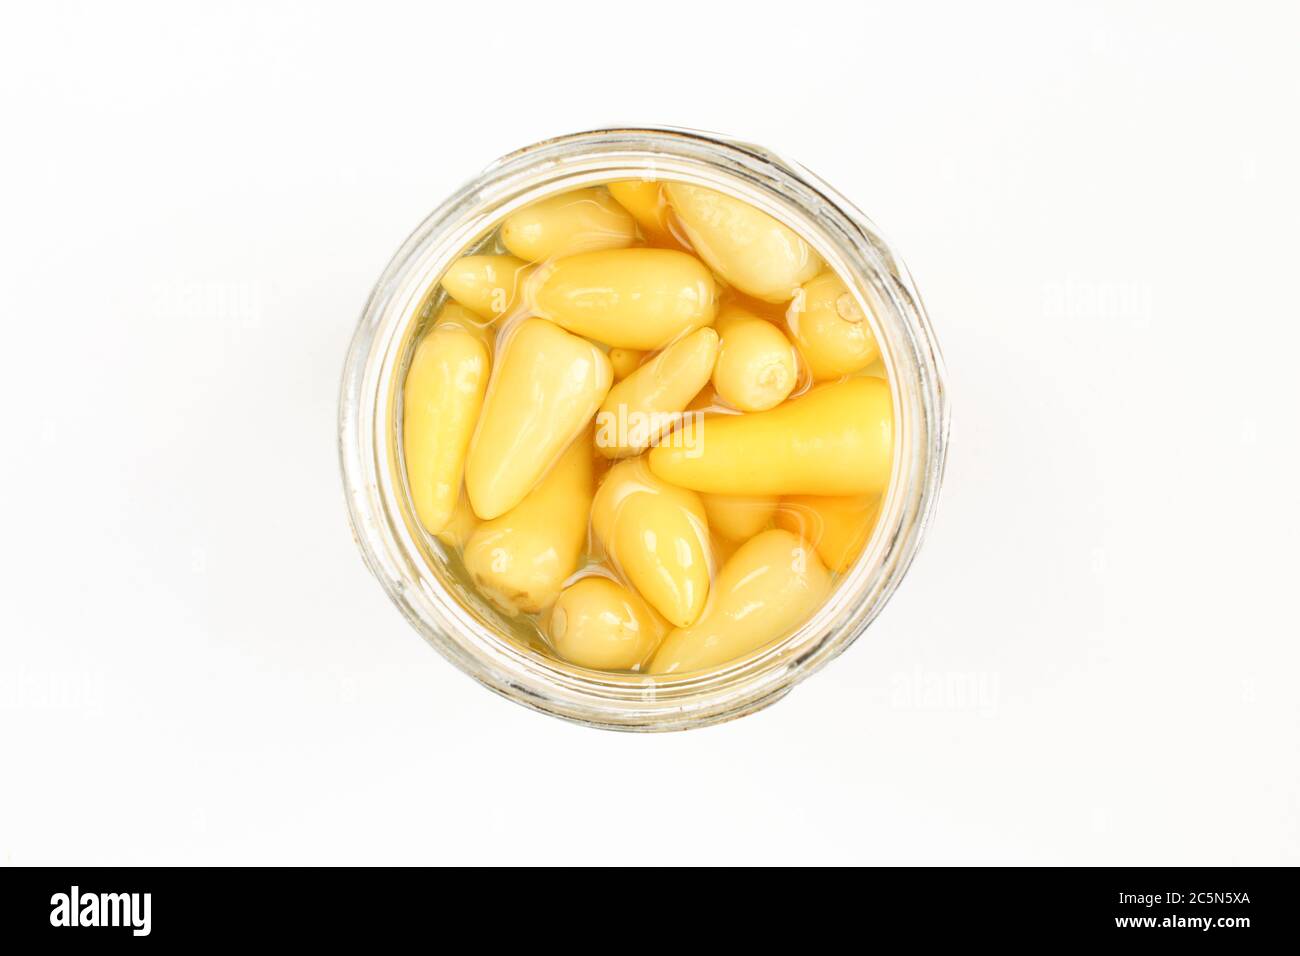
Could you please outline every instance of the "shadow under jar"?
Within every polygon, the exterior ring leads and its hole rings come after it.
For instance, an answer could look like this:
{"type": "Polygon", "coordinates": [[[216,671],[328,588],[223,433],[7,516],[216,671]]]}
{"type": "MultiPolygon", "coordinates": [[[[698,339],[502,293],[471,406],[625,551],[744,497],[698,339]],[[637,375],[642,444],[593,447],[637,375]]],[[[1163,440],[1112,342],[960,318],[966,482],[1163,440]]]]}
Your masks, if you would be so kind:
{"type": "Polygon", "coordinates": [[[597,728],[656,731],[688,729],[743,716],[772,703],[851,644],[879,613],[914,558],[937,501],[946,450],[948,415],[942,361],[918,295],[904,267],[864,216],[807,170],[760,147],[701,132],[666,128],[608,128],[561,137],[527,147],[500,159],[435,210],[403,244],[377,282],[351,343],[344,370],[339,417],[340,456],[351,524],[366,563],[414,628],[447,659],[490,689],[531,708],[597,728]],[[576,666],[553,653],[534,617],[505,614],[470,578],[457,550],[425,530],[415,512],[403,455],[403,388],[413,353],[446,298],[439,284],[453,261],[498,240],[498,228],[511,214],[557,194],[616,182],[648,180],[703,187],[738,199],[778,220],[806,242],[844,283],[873,332],[892,404],[892,464],[869,539],[853,562],[834,576],[831,594],[795,631],[737,659],[695,672],[602,671],[576,666]]]}

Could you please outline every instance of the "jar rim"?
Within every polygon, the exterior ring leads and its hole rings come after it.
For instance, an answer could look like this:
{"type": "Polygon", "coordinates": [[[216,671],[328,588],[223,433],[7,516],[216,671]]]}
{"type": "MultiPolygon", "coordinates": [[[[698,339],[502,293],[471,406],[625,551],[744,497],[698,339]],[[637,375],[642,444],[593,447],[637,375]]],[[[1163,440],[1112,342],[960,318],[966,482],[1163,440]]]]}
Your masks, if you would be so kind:
{"type": "Polygon", "coordinates": [[[610,127],[556,137],[516,150],[493,163],[434,210],[400,246],[373,289],[353,336],[344,366],[339,409],[339,455],[351,526],[365,562],[413,627],[448,660],[489,688],[523,705],[589,726],[626,730],[678,730],[734,719],[772,703],[853,643],[878,614],[914,559],[934,511],[943,474],[949,421],[943,360],[918,293],[904,266],[864,214],[808,170],[762,147],[703,132],[669,127],[610,127]],[[809,242],[863,302],[883,355],[894,403],[894,469],[871,540],[819,611],[787,638],[719,668],[687,675],[615,674],[586,670],[521,647],[464,606],[428,566],[428,541],[412,516],[394,455],[402,350],[408,346],[416,311],[451,261],[514,209],[547,195],[585,185],[639,177],[688,182],[731,194],[773,215],[809,242]]]}

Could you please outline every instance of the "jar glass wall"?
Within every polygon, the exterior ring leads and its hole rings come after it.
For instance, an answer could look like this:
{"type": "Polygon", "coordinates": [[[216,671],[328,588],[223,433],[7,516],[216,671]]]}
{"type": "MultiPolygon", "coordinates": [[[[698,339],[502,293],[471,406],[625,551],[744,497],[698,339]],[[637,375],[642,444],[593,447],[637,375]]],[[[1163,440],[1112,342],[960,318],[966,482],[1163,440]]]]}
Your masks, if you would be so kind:
{"type": "Polygon", "coordinates": [[[435,210],[402,245],[377,283],[351,343],[343,375],[339,425],[341,463],[352,528],[367,564],[415,629],[449,660],[486,686],[526,706],[593,726],[627,730],[673,730],[705,725],[750,713],[774,701],[847,647],[866,629],[907,572],[934,509],[943,471],[948,421],[942,362],[919,297],[904,267],[864,216],[807,170],[762,148],[687,129],[600,129],[537,143],[500,159],[435,210]],[[727,193],[777,218],[809,242],[866,308],[890,382],[894,409],[893,473],[871,540],[824,605],[790,637],[716,669],[680,676],[600,672],[569,665],[518,638],[448,559],[446,551],[421,528],[412,510],[401,461],[400,404],[405,371],[431,297],[448,265],[497,227],[509,213],[552,194],[613,181],[639,178],[685,182],[727,193]]]}

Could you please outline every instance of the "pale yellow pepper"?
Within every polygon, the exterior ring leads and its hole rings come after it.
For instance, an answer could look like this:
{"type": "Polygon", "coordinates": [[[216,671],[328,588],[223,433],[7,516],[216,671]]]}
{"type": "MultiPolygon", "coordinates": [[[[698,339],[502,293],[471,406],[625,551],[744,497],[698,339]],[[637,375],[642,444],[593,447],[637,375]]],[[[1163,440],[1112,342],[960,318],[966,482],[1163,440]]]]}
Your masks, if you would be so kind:
{"type": "Polygon", "coordinates": [[[721,310],[715,326],[721,338],[721,345],[712,378],[715,389],[725,402],[737,409],[748,412],[762,411],[775,407],[788,397],[798,381],[798,362],[796,350],[784,333],[772,323],[744,310],[731,306],[721,310]]]}
{"type": "Polygon", "coordinates": [[[564,659],[583,667],[608,670],[632,670],[638,668],[652,654],[667,631],[666,622],[635,592],[608,578],[596,575],[583,578],[563,590],[551,611],[547,627],[547,633],[556,652],[564,659]]]}
{"type": "Polygon", "coordinates": [[[535,314],[551,320],[574,333],[620,348],[656,350],[697,329],[714,324],[716,313],[717,288],[707,268],[694,256],[674,250],[641,248],[600,251],[571,256],[543,266],[532,280],[535,314]]]}
{"type": "Polygon", "coordinates": [[[776,512],[779,498],[772,496],[740,496],[709,494],[701,494],[710,529],[719,536],[738,543],[749,539],[767,528],[776,512]]]}
{"type": "Polygon", "coordinates": [[[664,483],[650,473],[643,458],[622,460],[609,471],[598,490],[592,506],[591,525],[611,562],[652,607],[677,627],[694,622],[703,609],[708,595],[711,565],[708,523],[698,494],[664,483]]]}
{"type": "Polygon", "coordinates": [[[403,442],[408,485],[416,515],[426,530],[435,534],[441,532],[452,516],[460,492],[467,452],[488,384],[490,367],[490,352],[482,330],[471,313],[452,302],[444,307],[433,327],[416,348],[403,387],[403,442]]]}
{"type": "Polygon", "coordinates": [[[465,471],[466,485],[474,511],[483,519],[495,518],[516,506],[528,494],[572,441],[587,427],[612,385],[612,371],[607,355],[596,346],[541,319],[527,319],[506,336],[470,448],[465,471]]]}
{"type": "Polygon", "coordinates": [[[764,301],[776,303],[789,301],[801,285],[822,271],[824,263],[815,251],[794,232],[769,215],[744,202],[707,188],[677,183],[665,183],[663,188],[696,253],[727,282],[747,294],[764,301]]]}
{"type": "Polygon", "coordinates": [[[566,579],[577,570],[587,536],[588,516],[593,494],[593,452],[588,433],[572,443],[544,479],[511,510],[478,526],[466,543],[462,560],[476,585],[495,604],[509,614],[541,612],[556,600],[566,579]]]}
{"type": "Polygon", "coordinates": [[[740,547],[719,572],[706,613],[692,626],[675,629],[663,640],[648,669],[651,674],[680,674],[715,667],[755,651],[788,634],[806,621],[831,592],[831,576],[812,548],[798,536],[781,529],[766,530],[740,547]]]}
{"type": "Polygon", "coordinates": [[[652,245],[663,248],[685,249],[684,245],[674,233],[671,222],[672,212],[663,193],[659,182],[651,180],[628,180],[609,183],[607,187],[612,197],[633,216],[647,241],[652,245]]]}
{"type": "Polygon", "coordinates": [[[781,499],[776,516],[777,526],[801,535],[814,546],[822,560],[831,571],[842,572],[852,565],[868,541],[877,521],[882,500],[879,495],[834,497],[822,496],[791,496],[781,499]]]}
{"type": "Polygon", "coordinates": [[[533,268],[532,264],[510,255],[471,255],[461,257],[452,262],[442,279],[441,284],[451,298],[490,322],[511,312],[521,303],[527,277],[533,268]]]}
{"type": "Polygon", "coordinates": [[[711,328],[703,328],[669,346],[612,388],[597,414],[596,446],[608,458],[624,457],[641,452],[677,423],[683,412],[708,381],[718,351],[719,335],[711,328]]]}
{"type": "Polygon", "coordinates": [[[776,495],[803,494],[836,495],[876,494],[882,491],[890,478],[893,442],[892,404],[888,383],[876,378],[855,378],[822,386],[768,411],[737,415],[705,415],[693,446],[677,447],[666,441],[648,454],[650,469],[665,482],[711,494],[776,495]]]}
{"type": "Polygon", "coordinates": [[[816,381],[823,381],[847,375],[871,365],[879,356],[879,349],[864,310],[842,280],[833,272],[825,272],[803,285],[787,312],[787,322],[791,334],[816,381]]]}
{"type": "Polygon", "coordinates": [[[639,350],[620,348],[611,348],[608,353],[613,371],[615,383],[621,381],[634,372],[641,365],[646,353],[639,350]]]}
{"type": "Polygon", "coordinates": [[[526,260],[537,261],[603,249],[623,248],[634,244],[638,239],[635,219],[603,189],[584,188],[548,197],[517,211],[506,218],[500,229],[501,241],[512,254],[526,260]]]}

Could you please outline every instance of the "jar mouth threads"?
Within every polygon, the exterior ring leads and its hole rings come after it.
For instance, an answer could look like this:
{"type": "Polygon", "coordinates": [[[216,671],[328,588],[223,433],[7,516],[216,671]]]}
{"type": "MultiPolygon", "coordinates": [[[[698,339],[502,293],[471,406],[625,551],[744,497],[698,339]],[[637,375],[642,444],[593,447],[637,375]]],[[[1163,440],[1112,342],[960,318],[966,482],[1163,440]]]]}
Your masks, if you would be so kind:
{"type": "Polygon", "coordinates": [[[937,498],[947,438],[947,410],[942,363],[918,297],[902,265],[867,220],[816,177],[760,148],[685,129],[601,129],[546,141],[505,156],[443,204],[404,243],[379,281],[362,316],[345,365],[340,410],[340,455],[352,526],[366,562],[416,630],[453,663],[496,692],[536,709],[593,726],[631,730],[681,730],[737,717],[770,703],[836,655],[862,633],[896,587],[915,554],[937,498]],[[729,665],[683,676],[591,671],[555,660],[503,636],[491,612],[455,582],[444,555],[429,543],[413,516],[401,480],[397,427],[404,362],[409,359],[414,316],[451,261],[517,209],[555,193],[612,181],[654,179],[706,187],[738,198],[773,216],[808,242],[872,309],[863,318],[876,332],[895,407],[893,470],[872,541],[823,607],[789,638],[729,665]]]}

